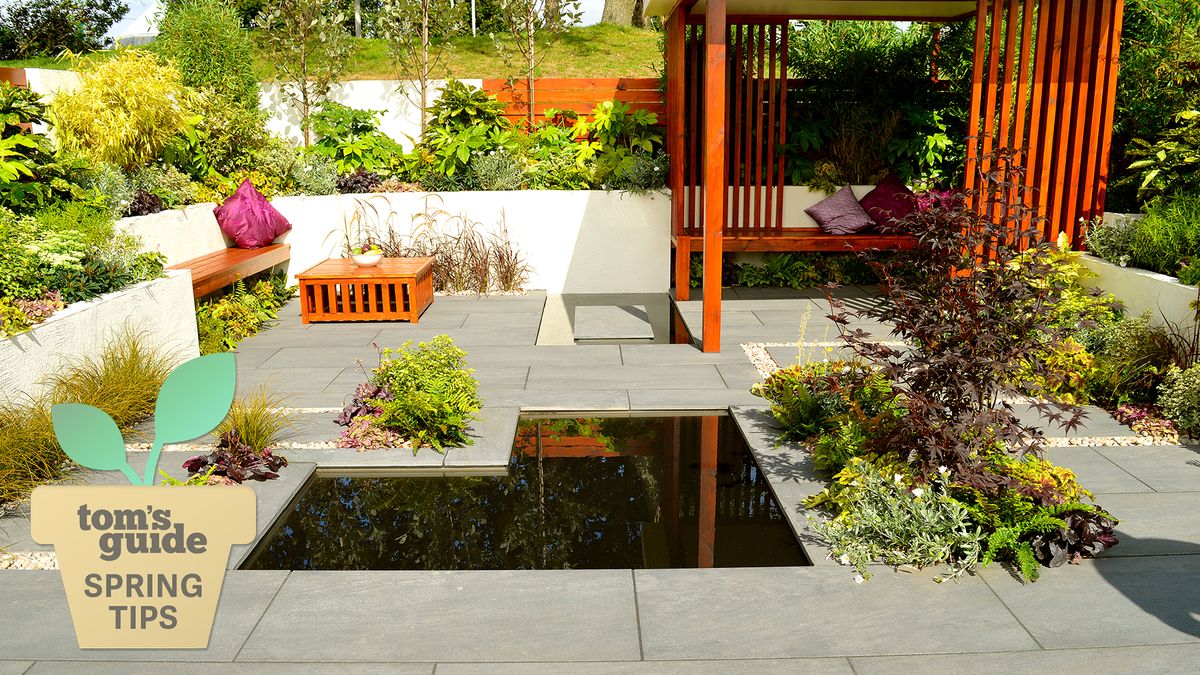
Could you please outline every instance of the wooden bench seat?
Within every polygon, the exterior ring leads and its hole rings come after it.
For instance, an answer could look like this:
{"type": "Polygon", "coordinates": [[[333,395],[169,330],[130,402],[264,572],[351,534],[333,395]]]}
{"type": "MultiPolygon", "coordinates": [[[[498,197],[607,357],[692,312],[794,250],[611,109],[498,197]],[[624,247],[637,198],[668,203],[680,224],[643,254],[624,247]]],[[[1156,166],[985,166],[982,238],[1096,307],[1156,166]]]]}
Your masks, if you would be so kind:
{"type": "Polygon", "coordinates": [[[255,249],[227,248],[171,266],[167,269],[187,269],[191,270],[194,298],[200,298],[230,285],[238,280],[269,269],[290,259],[290,248],[288,244],[278,243],[255,249]]]}

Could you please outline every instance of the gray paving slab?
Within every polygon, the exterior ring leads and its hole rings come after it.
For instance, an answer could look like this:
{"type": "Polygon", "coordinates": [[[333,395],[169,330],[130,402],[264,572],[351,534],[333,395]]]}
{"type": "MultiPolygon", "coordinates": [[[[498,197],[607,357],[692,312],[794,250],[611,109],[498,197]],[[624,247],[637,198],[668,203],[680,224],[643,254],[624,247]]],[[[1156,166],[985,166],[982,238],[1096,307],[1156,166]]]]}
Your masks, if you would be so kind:
{"type": "Polygon", "coordinates": [[[1042,570],[1041,580],[1024,585],[1007,570],[997,566],[983,570],[980,576],[1045,649],[1085,648],[1182,643],[1196,643],[1200,631],[1200,555],[1097,559],[1085,561],[1079,565],[1042,570]]]}
{"type": "Polygon", "coordinates": [[[620,389],[588,390],[553,390],[480,389],[480,395],[486,407],[517,408],[523,411],[626,411],[630,409],[630,396],[628,390],[620,389]]]}
{"type": "Polygon", "coordinates": [[[430,311],[439,306],[443,309],[456,312],[475,313],[488,313],[495,312],[512,314],[517,313],[529,313],[540,314],[547,298],[544,293],[532,294],[524,296],[473,296],[469,295],[451,296],[436,295],[430,311]]]}
{"type": "Polygon", "coordinates": [[[621,345],[568,345],[562,346],[502,345],[478,346],[468,350],[467,362],[469,366],[476,368],[487,366],[537,365],[556,366],[615,365],[621,365],[621,345]]]}
{"type": "Polygon", "coordinates": [[[334,367],[311,367],[280,369],[258,369],[240,370],[237,375],[237,389],[239,395],[244,395],[260,385],[267,385],[270,390],[283,395],[312,395],[322,391],[337,377],[343,372],[344,366],[334,367]]]}
{"type": "MultiPolygon", "coordinates": [[[[722,312],[722,326],[749,327],[759,328],[764,325],[752,311],[741,311],[734,309],[727,311],[723,305],[722,312]]],[[[696,308],[681,313],[681,317],[690,325],[701,326],[703,318],[701,309],[696,308]]]]}
{"type": "Polygon", "coordinates": [[[314,464],[324,470],[332,470],[345,469],[370,471],[374,470],[381,471],[389,469],[435,469],[440,474],[445,455],[428,448],[419,449],[415,455],[410,449],[396,448],[389,448],[362,450],[347,448],[306,448],[290,450],[286,453],[289,459],[314,464]]]}
{"type": "Polygon", "coordinates": [[[565,673],[580,675],[681,675],[685,674],[750,675],[785,673],[797,675],[852,674],[849,662],[842,658],[813,658],[809,659],[793,659],[653,661],[612,663],[560,662],[553,663],[531,662],[501,664],[495,663],[482,664],[438,663],[437,670],[438,675],[558,675],[565,673]]]}
{"type": "Polygon", "coordinates": [[[1153,646],[1045,650],[992,653],[873,657],[852,657],[849,661],[858,675],[893,675],[897,673],[970,673],[977,675],[1009,675],[1013,673],[1088,673],[1092,675],[1124,675],[1135,672],[1141,675],[1170,675],[1196,672],[1200,663],[1200,645],[1159,645],[1153,646]]]}
{"type": "Polygon", "coordinates": [[[1190,491],[1200,491],[1200,448],[1180,446],[1114,446],[1097,448],[1096,451],[1158,492],[1190,491]]]}
{"type": "MultiPolygon", "coordinates": [[[[30,661],[20,661],[2,660],[0,663],[0,675],[20,675],[23,673],[29,672],[34,663],[30,661]]],[[[52,671],[42,671],[45,672],[54,672],[52,671]]]]}
{"type": "Polygon", "coordinates": [[[628,391],[630,410],[659,410],[663,411],[686,410],[724,410],[730,406],[739,405],[752,405],[763,400],[751,395],[748,390],[728,389],[632,389],[628,391]]]}
{"type": "Polygon", "coordinates": [[[749,363],[749,359],[743,350],[737,347],[714,353],[705,353],[695,346],[690,344],[619,345],[623,365],[675,365],[696,364],[749,363]]]}
{"type": "Polygon", "coordinates": [[[6,621],[4,630],[0,632],[0,653],[11,659],[93,661],[184,661],[195,662],[232,661],[289,573],[285,571],[236,571],[226,574],[208,648],[203,650],[82,650],[78,648],[60,575],[56,572],[23,571],[0,573],[0,613],[7,617],[21,617],[20,621],[6,621]]]}
{"type": "Polygon", "coordinates": [[[730,413],[734,422],[767,480],[771,490],[811,563],[815,565],[838,565],[829,559],[827,546],[824,540],[811,529],[810,521],[821,518],[820,514],[804,507],[803,501],[822,491],[827,483],[827,478],[819,475],[813,467],[810,453],[800,443],[780,440],[778,428],[766,407],[732,407],[730,413]]]}
{"type": "Polygon", "coordinates": [[[375,323],[347,324],[322,324],[302,326],[275,326],[239,342],[239,349],[277,348],[289,346],[296,347],[369,347],[375,339],[384,324],[375,323]]]}
{"type": "MultiPolygon", "coordinates": [[[[480,312],[469,314],[461,326],[461,330],[481,330],[508,331],[519,329],[537,329],[540,324],[541,313],[513,313],[480,312]]],[[[458,332],[457,330],[450,333],[458,332]]]]}
{"type": "Polygon", "coordinates": [[[360,363],[370,368],[379,362],[379,352],[372,347],[281,347],[270,357],[257,366],[258,370],[314,368],[330,368],[335,367],[341,369],[356,368],[360,363]]]}
{"type": "Polygon", "coordinates": [[[649,340],[654,338],[654,332],[650,322],[650,318],[645,305],[627,304],[606,306],[592,305],[578,306],[574,308],[574,318],[573,323],[575,340],[626,339],[642,339],[649,340]]]}
{"type": "Polygon", "coordinates": [[[1092,437],[1121,437],[1133,435],[1129,427],[1119,423],[1104,410],[1095,406],[1081,406],[1086,415],[1081,424],[1073,430],[1068,431],[1059,426],[1041,418],[1035,408],[1030,404],[1017,402],[1013,404],[1013,409],[1018,419],[1025,424],[1040,428],[1049,438],[1092,437]]]}
{"type": "Polygon", "coordinates": [[[748,362],[743,364],[718,364],[717,368],[727,387],[731,389],[748,390],[754,384],[762,382],[762,378],[754,365],[748,362]]]}
{"type": "Polygon", "coordinates": [[[473,423],[469,433],[473,443],[469,446],[450,448],[446,450],[443,465],[446,469],[465,467],[506,467],[510,460],[520,413],[518,408],[500,408],[490,407],[481,412],[480,419],[473,423]]]}
{"type": "Polygon", "coordinates": [[[347,367],[325,387],[321,393],[330,395],[325,400],[344,400],[345,405],[349,403],[357,387],[368,380],[370,371],[379,363],[375,360],[370,361],[364,361],[362,368],[356,367],[347,367]]]}
{"type": "Polygon", "coordinates": [[[391,661],[412,662],[440,661],[479,662],[502,661],[572,661],[637,660],[640,656],[633,579],[629,570],[557,570],[553,571],[329,572],[292,572],[240,653],[240,661],[313,660],[356,662],[391,661]]]}
{"type": "Polygon", "coordinates": [[[1120,557],[1145,555],[1200,554],[1200,492],[1182,493],[1096,494],[1096,502],[1121,520],[1116,530],[1121,544],[1104,553],[1104,557],[1120,557]]]}
{"type": "Polygon", "coordinates": [[[29,672],[34,675],[60,673],[67,675],[127,675],[132,672],[173,673],[179,675],[210,675],[214,672],[251,675],[266,673],[281,675],[337,675],[341,673],[352,675],[382,675],[394,673],[398,675],[432,675],[434,664],[378,663],[372,664],[318,663],[222,663],[218,666],[211,664],[161,661],[142,663],[133,668],[126,662],[98,662],[38,661],[29,672]]]}
{"type": "Polygon", "coordinates": [[[526,389],[544,391],[557,390],[642,389],[661,388],[666,384],[675,389],[716,389],[725,388],[725,384],[715,366],[698,364],[694,365],[657,366],[581,366],[569,368],[541,365],[532,365],[526,389]]]}
{"type": "Polygon", "coordinates": [[[1127,493],[1152,492],[1151,488],[1124,470],[1091,447],[1055,447],[1046,449],[1047,458],[1057,464],[1072,469],[1081,485],[1095,493],[1127,493]]]}
{"type": "Polygon", "coordinates": [[[380,346],[398,348],[407,341],[427,342],[440,335],[446,334],[451,336],[457,345],[471,351],[471,347],[499,345],[534,345],[537,335],[537,326],[498,328],[463,328],[450,330],[427,328],[420,326],[392,325],[380,331],[375,340],[380,346]]]}
{"type": "Polygon", "coordinates": [[[813,287],[802,289],[798,289],[775,287],[752,287],[739,286],[731,288],[737,300],[772,299],[800,299],[825,298],[828,290],[822,287],[813,287]]]}
{"type": "Polygon", "coordinates": [[[479,381],[479,386],[483,388],[496,389],[501,388],[520,389],[524,388],[529,375],[529,367],[524,365],[516,365],[512,366],[481,366],[474,369],[474,377],[479,381]]]}
{"type": "Polygon", "coordinates": [[[243,347],[239,345],[235,353],[235,359],[238,370],[256,368],[262,363],[268,359],[278,351],[280,347],[271,346],[267,347],[243,347]]]}
{"type": "Polygon", "coordinates": [[[818,566],[787,568],[734,568],[699,570],[636,570],[635,575],[644,654],[647,659],[712,658],[786,658],[856,654],[901,654],[1035,649],[1039,647],[980,579],[970,578],[955,583],[935,584],[930,573],[904,574],[882,569],[866,584],[855,584],[845,568],[818,566]]]}

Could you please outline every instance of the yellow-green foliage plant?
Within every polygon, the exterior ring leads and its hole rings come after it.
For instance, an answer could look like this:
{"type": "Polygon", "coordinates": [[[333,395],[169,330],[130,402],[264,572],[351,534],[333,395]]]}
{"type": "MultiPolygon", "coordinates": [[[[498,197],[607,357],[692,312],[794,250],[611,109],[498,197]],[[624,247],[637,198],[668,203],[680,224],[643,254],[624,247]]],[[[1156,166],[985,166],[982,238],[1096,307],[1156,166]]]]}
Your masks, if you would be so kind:
{"type": "Polygon", "coordinates": [[[180,74],[175,67],[164,63],[154,54],[145,50],[125,49],[109,60],[79,60],[76,65],[82,79],[78,90],[57,93],[50,111],[57,138],[64,149],[84,151],[96,158],[129,171],[154,160],[171,138],[183,130],[188,120],[193,93],[181,84],[180,74]]]}
{"type": "Polygon", "coordinates": [[[226,418],[215,430],[217,436],[222,437],[235,432],[239,440],[257,453],[277,445],[294,426],[292,413],[286,406],[286,398],[274,392],[265,385],[258,385],[246,395],[235,399],[226,418]]]}

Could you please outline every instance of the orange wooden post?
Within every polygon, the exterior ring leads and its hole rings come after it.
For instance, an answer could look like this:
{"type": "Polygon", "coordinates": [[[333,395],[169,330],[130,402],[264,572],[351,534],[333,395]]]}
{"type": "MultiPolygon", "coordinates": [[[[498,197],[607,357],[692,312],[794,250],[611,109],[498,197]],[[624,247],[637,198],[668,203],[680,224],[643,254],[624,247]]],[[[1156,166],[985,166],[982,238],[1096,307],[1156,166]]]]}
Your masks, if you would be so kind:
{"type": "Polygon", "coordinates": [[[1108,175],[1112,136],[1112,121],[1114,117],[1117,78],[1119,74],[1119,59],[1121,43],[1120,38],[1123,26],[1124,0],[1116,0],[1113,9],[1113,13],[1109,28],[1109,45],[1104,65],[1107,77],[1105,82],[1104,105],[1104,121],[1100,126],[1101,139],[1095,190],[1092,196],[1093,202],[1093,214],[1103,212],[1108,182],[1108,175]]]}
{"type": "MultiPolygon", "coordinates": [[[[717,450],[719,438],[718,417],[706,416],[701,421],[700,494],[698,511],[698,543],[697,568],[713,568],[715,561],[716,491],[717,450]]],[[[718,0],[723,5],[725,0],[718,0]]]]}
{"type": "Polygon", "coordinates": [[[690,244],[684,236],[684,217],[685,191],[684,187],[685,139],[686,128],[684,120],[685,102],[685,54],[684,50],[686,25],[684,8],[678,5],[668,18],[665,28],[667,32],[666,59],[667,95],[667,152],[671,160],[670,164],[669,185],[672,197],[671,210],[672,235],[676,238],[674,276],[676,300],[685,302],[690,297],[690,244]]]}
{"type": "Polygon", "coordinates": [[[704,181],[703,185],[704,205],[703,223],[704,229],[703,331],[702,346],[704,352],[720,352],[722,244],[724,204],[727,197],[725,162],[726,88],[726,0],[711,0],[706,6],[705,35],[704,97],[705,103],[704,130],[704,181]]]}

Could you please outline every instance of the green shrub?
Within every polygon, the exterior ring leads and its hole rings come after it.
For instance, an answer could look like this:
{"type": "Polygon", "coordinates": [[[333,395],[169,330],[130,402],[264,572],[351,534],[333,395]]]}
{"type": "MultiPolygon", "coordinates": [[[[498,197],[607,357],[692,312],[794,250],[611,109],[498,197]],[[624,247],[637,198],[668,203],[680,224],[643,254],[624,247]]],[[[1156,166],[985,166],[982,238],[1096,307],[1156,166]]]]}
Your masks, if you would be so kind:
{"type": "Polygon", "coordinates": [[[868,453],[870,439],[882,437],[889,420],[894,420],[897,413],[891,383],[881,374],[853,361],[812,362],[779,370],[769,376],[765,382],[753,386],[751,392],[770,401],[772,415],[782,428],[783,437],[802,441],[817,435],[812,447],[813,465],[818,470],[836,472],[843,468],[851,458],[868,453]]]}
{"type": "Polygon", "coordinates": [[[1154,402],[1160,384],[1170,365],[1186,365],[1185,356],[1177,352],[1176,345],[1164,327],[1151,324],[1149,313],[1136,317],[1125,317],[1093,334],[1087,347],[1095,356],[1094,369],[1088,376],[1088,395],[1091,400],[1114,406],[1132,403],[1154,402]]]}
{"type": "Polygon", "coordinates": [[[93,164],[92,170],[81,180],[83,186],[93,191],[102,198],[104,207],[107,211],[110,218],[116,219],[122,217],[135,196],[135,192],[127,176],[118,168],[105,162],[98,161],[93,164]]]}
{"type": "Polygon", "coordinates": [[[0,59],[23,59],[36,56],[57,56],[65,50],[83,52],[102,48],[106,41],[106,34],[129,10],[128,5],[120,0],[15,0],[0,5],[0,59]]]}
{"type": "Polygon", "coordinates": [[[108,60],[81,60],[76,67],[80,74],[79,89],[57,93],[51,109],[57,139],[65,148],[84,151],[128,171],[154,160],[172,138],[184,129],[192,104],[192,95],[182,86],[179,71],[172,66],[162,64],[153,53],[127,48],[108,60]]]}
{"type": "Polygon", "coordinates": [[[82,183],[89,173],[87,162],[73,155],[56,155],[46,135],[28,132],[23,126],[45,122],[47,110],[39,95],[31,90],[0,81],[0,209],[8,209],[18,213],[27,213],[63,199],[85,200],[98,203],[101,197],[88,189],[82,183]]]}
{"type": "Polygon", "coordinates": [[[232,433],[244,444],[256,453],[275,447],[285,436],[288,429],[293,428],[293,415],[286,407],[287,402],[285,398],[269,390],[266,385],[260,385],[251,390],[249,394],[235,399],[226,418],[214,431],[216,437],[225,437],[232,433]]]}
{"type": "Polygon", "coordinates": [[[241,27],[241,18],[225,0],[175,0],[167,5],[167,11],[158,24],[158,35],[152,44],[156,51],[175,64],[179,71],[184,85],[230,99],[242,107],[258,110],[258,82],[253,71],[252,48],[249,33],[241,27]]]}
{"type": "Polygon", "coordinates": [[[518,157],[503,149],[491,151],[473,159],[470,165],[472,188],[480,190],[492,190],[497,191],[522,189],[526,181],[524,169],[518,157]]]}
{"type": "Polygon", "coordinates": [[[286,285],[286,275],[279,273],[257,281],[248,287],[243,280],[238,280],[228,294],[216,300],[205,302],[198,305],[196,315],[201,354],[217,353],[234,350],[241,340],[257,333],[267,324],[277,318],[279,309],[295,293],[295,287],[286,285]]]}
{"type": "Polygon", "coordinates": [[[812,528],[830,543],[833,556],[844,564],[853,565],[862,579],[871,577],[866,566],[877,560],[893,566],[910,565],[918,567],[948,565],[947,578],[955,578],[974,569],[982,554],[980,529],[971,522],[966,508],[946,494],[944,486],[940,481],[921,487],[913,487],[899,476],[860,459],[856,488],[845,493],[841,514],[830,521],[814,523],[812,528]]]}
{"type": "Polygon", "coordinates": [[[335,164],[340,175],[352,174],[361,169],[372,173],[390,174],[396,167],[403,150],[395,141],[379,130],[376,118],[382,111],[359,110],[334,102],[326,101],[312,117],[313,130],[319,139],[310,149],[314,153],[332,160],[335,164]]]}
{"type": "Polygon", "coordinates": [[[473,442],[467,434],[467,426],[481,406],[473,371],[466,367],[466,353],[457,347],[449,336],[441,335],[428,342],[414,345],[410,340],[398,350],[382,350],[379,366],[372,371],[371,382],[387,390],[393,398],[380,402],[379,425],[395,431],[412,441],[414,452],[425,444],[443,452],[445,446],[467,445],[473,442]]]}
{"type": "Polygon", "coordinates": [[[1200,251],[1200,195],[1182,194],[1161,198],[1147,205],[1145,217],[1140,219],[1121,219],[1111,225],[1096,224],[1089,229],[1088,244],[1097,255],[1115,264],[1132,266],[1177,277],[1183,284],[1200,285],[1200,266],[1197,262],[1200,251]]]}
{"type": "Polygon", "coordinates": [[[646,194],[660,191],[666,188],[669,172],[669,163],[666,153],[651,153],[638,149],[629,155],[629,161],[625,163],[619,175],[598,176],[595,180],[604,189],[628,192],[635,194],[646,194]]]}
{"type": "Polygon", "coordinates": [[[759,264],[739,264],[735,270],[736,284],[749,287],[785,287],[797,289],[805,289],[831,283],[842,285],[873,284],[879,279],[870,266],[857,256],[852,254],[766,253],[759,264]]]}
{"type": "Polygon", "coordinates": [[[163,151],[163,159],[188,174],[195,180],[203,182],[214,174],[224,176],[240,169],[259,169],[256,163],[256,154],[268,145],[270,137],[265,128],[266,113],[258,108],[245,107],[231,99],[211,94],[200,94],[192,97],[192,112],[179,134],[172,138],[163,151]]]}
{"type": "Polygon", "coordinates": [[[1172,421],[1181,430],[1193,436],[1200,436],[1200,364],[1185,369],[1171,368],[1167,373],[1159,389],[1158,403],[1164,416],[1172,421]]]}
{"type": "Polygon", "coordinates": [[[142,192],[151,194],[161,200],[165,208],[172,209],[197,202],[198,187],[188,176],[172,165],[150,164],[139,168],[129,175],[129,184],[135,194],[142,192]]]}

